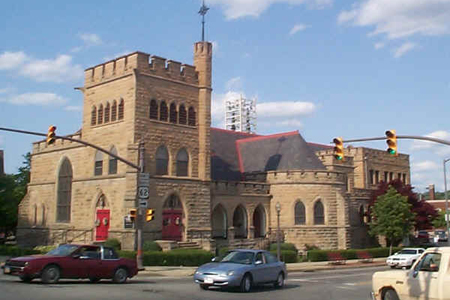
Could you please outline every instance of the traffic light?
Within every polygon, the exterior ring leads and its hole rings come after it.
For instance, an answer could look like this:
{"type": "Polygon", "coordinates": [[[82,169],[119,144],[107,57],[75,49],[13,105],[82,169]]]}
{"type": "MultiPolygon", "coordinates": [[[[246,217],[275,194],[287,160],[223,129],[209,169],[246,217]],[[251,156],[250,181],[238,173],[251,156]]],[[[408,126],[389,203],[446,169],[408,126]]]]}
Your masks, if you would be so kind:
{"type": "Polygon", "coordinates": [[[398,155],[397,146],[397,140],[396,131],[394,130],[389,130],[385,132],[387,140],[386,141],[386,142],[388,146],[387,152],[388,152],[393,155],[397,156],[398,155]]]}
{"type": "Polygon", "coordinates": [[[133,208],[129,210],[129,216],[132,221],[134,221],[136,218],[137,214],[137,210],[134,208],[133,208]]]}
{"type": "Polygon", "coordinates": [[[55,136],[56,126],[51,125],[48,129],[47,137],[46,141],[47,145],[50,145],[54,143],[55,141],[55,136]]]}
{"type": "Polygon", "coordinates": [[[333,143],[335,143],[334,152],[334,157],[338,160],[343,160],[344,158],[344,150],[343,139],[339,137],[333,139],[333,143]]]}
{"type": "Polygon", "coordinates": [[[155,211],[154,209],[147,209],[146,214],[146,221],[149,222],[153,220],[154,219],[154,215],[155,211]]]}

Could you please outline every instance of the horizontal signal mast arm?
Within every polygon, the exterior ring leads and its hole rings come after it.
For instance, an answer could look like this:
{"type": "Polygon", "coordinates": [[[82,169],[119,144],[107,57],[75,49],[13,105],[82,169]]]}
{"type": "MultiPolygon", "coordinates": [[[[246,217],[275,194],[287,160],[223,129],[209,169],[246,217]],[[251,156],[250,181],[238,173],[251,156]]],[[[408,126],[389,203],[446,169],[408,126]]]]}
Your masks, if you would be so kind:
{"type": "MultiPolygon", "coordinates": [[[[422,140],[434,142],[447,145],[450,145],[450,141],[447,141],[440,139],[430,137],[416,136],[410,135],[412,136],[406,135],[397,135],[397,139],[407,139],[422,140]]],[[[355,139],[343,140],[344,143],[357,142],[367,141],[380,140],[384,140],[387,138],[385,137],[374,137],[372,138],[365,138],[355,139]]],[[[330,142],[333,143],[335,142],[330,142]]]]}

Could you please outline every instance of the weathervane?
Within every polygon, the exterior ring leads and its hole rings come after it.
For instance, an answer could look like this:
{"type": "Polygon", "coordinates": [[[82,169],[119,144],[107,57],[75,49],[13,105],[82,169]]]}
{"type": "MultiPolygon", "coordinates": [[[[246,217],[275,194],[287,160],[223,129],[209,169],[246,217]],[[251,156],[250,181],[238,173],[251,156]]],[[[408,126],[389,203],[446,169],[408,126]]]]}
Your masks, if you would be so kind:
{"type": "Polygon", "coordinates": [[[205,15],[209,9],[210,8],[206,6],[204,0],[203,1],[203,3],[198,13],[201,15],[202,15],[202,43],[204,40],[204,29],[205,19],[205,15]]]}

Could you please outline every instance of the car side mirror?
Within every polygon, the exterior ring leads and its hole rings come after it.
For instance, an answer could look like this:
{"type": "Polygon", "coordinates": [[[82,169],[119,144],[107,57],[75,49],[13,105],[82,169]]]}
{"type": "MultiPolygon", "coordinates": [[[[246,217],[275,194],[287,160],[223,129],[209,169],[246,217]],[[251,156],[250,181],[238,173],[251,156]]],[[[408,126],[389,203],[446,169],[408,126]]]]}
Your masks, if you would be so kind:
{"type": "Polygon", "coordinates": [[[259,265],[263,263],[261,260],[257,260],[255,263],[255,265],[259,265]]]}
{"type": "Polygon", "coordinates": [[[213,262],[215,262],[217,259],[217,257],[215,257],[210,260],[213,262]]]}
{"type": "Polygon", "coordinates": [[[71,256],[75,259],[79,259],[81,256],[81,254],[77,253],[78,254],[74,254],[71,256]]]}

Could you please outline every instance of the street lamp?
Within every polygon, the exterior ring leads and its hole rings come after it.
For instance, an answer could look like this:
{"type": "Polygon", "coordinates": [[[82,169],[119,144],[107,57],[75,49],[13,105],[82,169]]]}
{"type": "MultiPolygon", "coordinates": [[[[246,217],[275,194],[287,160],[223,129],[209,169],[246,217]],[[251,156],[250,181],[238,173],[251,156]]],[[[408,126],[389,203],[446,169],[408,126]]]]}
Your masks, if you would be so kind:
{"type": "Polygon", "coordinates": [[[449,159],[445,159],[443,160],[444,176],[445,197],[445,209],[446,207],[445,216],[446,223],[447,241],[448,245],[450,245],[450,240],[449,221],[448,202],[447,192],[447,188],[446,171],[446,165],[445,167],[446,162],[450,161],[450,157],[449,159]]]}
{"type": "Polygon", "coordinates": [[[280,259],[280,216],[281,206],[279,202],[276,203],[277,221],[277,236],[276,234],[277,240],[277,257],[279,261],[280,259]]]}

